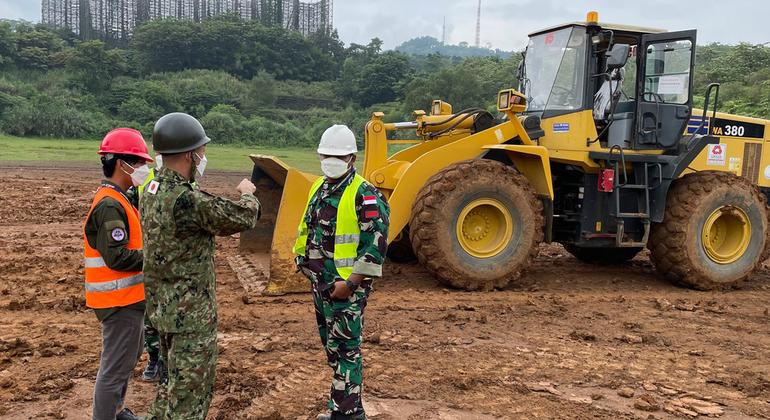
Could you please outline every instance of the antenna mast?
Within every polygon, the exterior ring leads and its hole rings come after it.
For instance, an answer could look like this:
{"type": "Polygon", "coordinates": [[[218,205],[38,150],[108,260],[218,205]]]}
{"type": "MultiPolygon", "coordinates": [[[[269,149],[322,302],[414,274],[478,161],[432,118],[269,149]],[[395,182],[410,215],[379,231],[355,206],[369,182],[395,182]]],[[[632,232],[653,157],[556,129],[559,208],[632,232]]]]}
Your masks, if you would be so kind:
{"type": "Polygon", "coordinates": [[[445,45],[446,41],[446,18],[444,15],[443,24],[442,34],[441,43],[443,45],[445,45]]]}
{"type": "Polygon", "coordinates": [[[481,0],[479,0],[478,4],[477,17],[476,32],[475,45],[476,47],[480,47],[480,43],[481,21],[481,0]]]}

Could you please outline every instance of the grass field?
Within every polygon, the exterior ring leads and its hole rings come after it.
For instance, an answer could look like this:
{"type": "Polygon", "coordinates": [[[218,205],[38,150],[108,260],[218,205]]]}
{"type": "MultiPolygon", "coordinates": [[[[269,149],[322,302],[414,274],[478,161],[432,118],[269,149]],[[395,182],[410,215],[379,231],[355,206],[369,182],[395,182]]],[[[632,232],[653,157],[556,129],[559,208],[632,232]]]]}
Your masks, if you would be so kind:
{"type": "MultiPolygon", "coordinates": [[[[0,135],[0,164],[6,163],[16,163],[40,165],[49,164],[76,165],[99,165],[97,153],[99,142],[94,140],[49,139],[23,138],[0,135]]],[[[247,146],[226,146],[212,145],[207,148],[207,155],[209,162],[209,168],[216,170],[251,172],[252,164],[248,157],[251,154],[262,154],[276,156],[291,166],[307,172],[319,173],[318,157],[313,148],[301,149],[271,149],[247,146]]]]}

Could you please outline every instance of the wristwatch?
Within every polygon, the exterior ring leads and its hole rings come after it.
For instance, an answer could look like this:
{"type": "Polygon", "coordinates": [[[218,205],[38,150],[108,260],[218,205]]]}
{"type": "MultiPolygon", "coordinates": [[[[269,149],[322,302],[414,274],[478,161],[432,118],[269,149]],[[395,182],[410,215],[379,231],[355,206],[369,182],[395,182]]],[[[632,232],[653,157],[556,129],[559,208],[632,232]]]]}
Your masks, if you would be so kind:
{"type": "Polygon", "coordinates": [[[359,285],[350,280],[345,280],[345,284],[351,292],[355,292],[358,289],[359,285]]]}

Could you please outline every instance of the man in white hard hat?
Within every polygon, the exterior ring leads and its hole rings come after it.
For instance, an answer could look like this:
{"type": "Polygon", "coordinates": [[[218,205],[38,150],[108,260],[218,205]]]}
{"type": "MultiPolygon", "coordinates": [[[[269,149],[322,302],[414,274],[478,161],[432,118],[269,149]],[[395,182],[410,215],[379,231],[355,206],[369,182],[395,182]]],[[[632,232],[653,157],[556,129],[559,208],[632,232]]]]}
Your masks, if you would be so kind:
{"type": "Polygon", "coordinates": [[[361,399],[363,387],[363,358],[360,350],[364,311],[368,297],[372,290],[372,279],[382,276],[382,267],[386,253],[390,210],[381,193],[356,172],[355,166],[357,147],[354,133],[345,125],[334,125],[323,133],[318,149],[323,175],[311,187],[305,214],[299,226],[299,236],[294,247],[297,265],[310,280],[318,327],[329,365],[334,371],[328,407],[331,413],[319,415],[318,419],[345,419],[360,420],[366,418],[361,399]]]}

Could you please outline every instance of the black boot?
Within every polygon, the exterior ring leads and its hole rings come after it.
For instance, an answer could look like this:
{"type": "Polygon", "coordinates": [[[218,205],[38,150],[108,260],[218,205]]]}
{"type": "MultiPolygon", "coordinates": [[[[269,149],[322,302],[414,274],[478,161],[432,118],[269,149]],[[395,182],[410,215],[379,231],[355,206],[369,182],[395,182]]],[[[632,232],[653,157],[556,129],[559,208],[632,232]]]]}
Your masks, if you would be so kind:
{"type": "Polygon", "coordinates": [[[338,412],[332,412],[328,414],[321,414],[317,416],[316,420],[366,420],[367,418],[365,412],[361,411],[361,412],[355,414],[349,415],[345,415],[338,412]]]}
{"type": "Polygon", "coordinates": [[[161,378],[161,363],[156,360],[150,360],[145,368],[141,379],[146,382],[159,382],[161,378]]]}
{"type": "Polygon", "coordinates": [[[116,420],[142,420],[142,418],[138,416],[135,415],[132,411],[127,408],[124,408],[121,412],[116,415],[116,420]]]}

